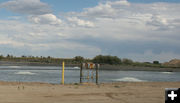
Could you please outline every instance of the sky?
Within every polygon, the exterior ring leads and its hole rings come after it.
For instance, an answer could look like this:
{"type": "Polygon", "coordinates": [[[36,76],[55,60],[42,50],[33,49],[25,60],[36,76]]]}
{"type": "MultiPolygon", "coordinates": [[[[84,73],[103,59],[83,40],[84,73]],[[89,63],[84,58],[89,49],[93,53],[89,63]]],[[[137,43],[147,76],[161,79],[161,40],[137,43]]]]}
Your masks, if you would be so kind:
{"type": "Polygon", "coordinates": [[[82,56],[86,58],[92,58],[100,54],[117,56],[120,58],[128,58],[135,61],[146,62],[151,62],[157,60],[161,62],[166,62],[175,58],[180,59],[180,22],[180,0],[0,0],[0,54],[4,55],[11,54],[15,56],[20,56],[24,55],[29,56],[46,56],[67,58],[71,58],[77,56],[82,56]]]}

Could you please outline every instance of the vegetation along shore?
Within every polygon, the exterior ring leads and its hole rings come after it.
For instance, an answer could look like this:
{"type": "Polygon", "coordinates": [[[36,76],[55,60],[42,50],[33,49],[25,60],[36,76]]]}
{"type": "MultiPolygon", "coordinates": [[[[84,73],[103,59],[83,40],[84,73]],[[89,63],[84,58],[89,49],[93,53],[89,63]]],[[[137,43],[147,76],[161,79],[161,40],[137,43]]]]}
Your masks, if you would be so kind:
{"type": "Polygon", "coordinates": [[[79,65],[83,62],[91,62],[98,63],[101,65],[100,69],[107,70],[132,70],[137,71],[135,70],[142,71],[166,71],[171,72],[176,71],[180,71],[180,60],[176,59],[174,59],[168,62],[162,63],[158,62],[160,61],[146,62],[134,62],[133,60],[125,58],[122,59],[117,57],[118,56],[103,55],[99,55],[95,57],[92,59],[85,58],[80,56],[77,56],[73,58],[56,58],[48,56],[49,57],[42,57],[26,56],[16,57],[12,55],[8,55],[6,56],[0,55],[0,66],[61,66],[62,61],[65,61],[67,67],[72,67],[81,66],[79,65]]]}

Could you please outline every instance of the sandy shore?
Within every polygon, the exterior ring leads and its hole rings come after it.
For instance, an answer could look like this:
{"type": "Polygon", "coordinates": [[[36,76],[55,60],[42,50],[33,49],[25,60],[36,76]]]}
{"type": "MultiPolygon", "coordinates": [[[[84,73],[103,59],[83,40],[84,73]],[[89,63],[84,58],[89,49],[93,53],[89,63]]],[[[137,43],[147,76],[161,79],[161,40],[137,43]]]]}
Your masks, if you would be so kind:
{"type": "Polygon", "coordinates": [[[91,84],[87,85],[55,85],[51,84],[35,83],[27,83],[7,82],[0,82],[0,103],[164,103],[165,88],[176,88],[180,87],[180,82],[141,82],[137,83],[137,82],[132,83],[129,82],[111,83],[97,85],[91,84]]]}

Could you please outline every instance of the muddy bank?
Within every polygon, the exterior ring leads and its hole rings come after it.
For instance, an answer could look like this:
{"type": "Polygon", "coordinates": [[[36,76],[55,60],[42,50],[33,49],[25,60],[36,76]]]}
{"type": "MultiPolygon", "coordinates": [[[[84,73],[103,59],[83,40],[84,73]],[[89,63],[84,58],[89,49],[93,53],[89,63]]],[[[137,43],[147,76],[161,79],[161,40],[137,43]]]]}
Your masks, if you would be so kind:
{"type": "Polygon", "coordinates": [[[101,68],[99,69],[108,70],[115,70],[130,71],[152,71],[167,72],[180,72],[180,68],[166,68],[152,67],[147,67],[133,66],[128,66],[114,65],[101,65],[101,68]]]}
{"type": "MultiPolygon", "coordinates": [[[[0,61],[0,66],[62,66],[62,63],[46,63],[32,62],[16,62],[4,61],[0,61]]],[[[66,66],[72,67],[77,66],[79,66],[79,64],[66,64],[66,66]]]]}

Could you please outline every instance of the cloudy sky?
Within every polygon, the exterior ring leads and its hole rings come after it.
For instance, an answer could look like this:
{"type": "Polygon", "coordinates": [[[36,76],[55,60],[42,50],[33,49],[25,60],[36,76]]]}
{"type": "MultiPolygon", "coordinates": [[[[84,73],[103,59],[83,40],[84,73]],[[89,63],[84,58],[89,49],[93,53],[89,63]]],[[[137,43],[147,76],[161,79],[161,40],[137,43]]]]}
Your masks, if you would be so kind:
{"type": "Polygon", "coordinates": [[[113,55],[122,58],[128,58],[137,61],[147,61],[152,62],[153,60],[157,60],[164,62],[174,58],[180,58],[180,0],[0,0],[0,54],[6,55],[10,54],[18,56],[24,55],[62,57],[66,57],[83,56],[87,58],[92,58],[97,55],[101,54],[106,55],[113,55]]]}

